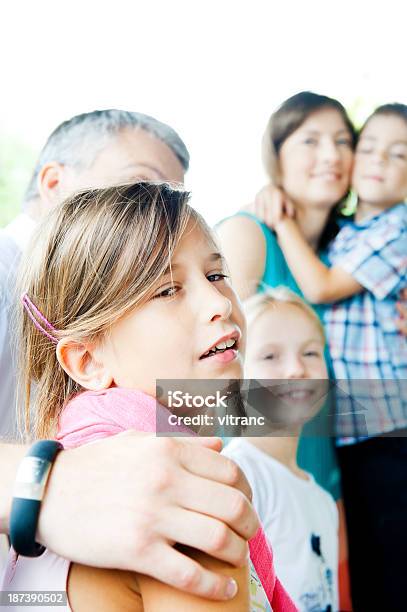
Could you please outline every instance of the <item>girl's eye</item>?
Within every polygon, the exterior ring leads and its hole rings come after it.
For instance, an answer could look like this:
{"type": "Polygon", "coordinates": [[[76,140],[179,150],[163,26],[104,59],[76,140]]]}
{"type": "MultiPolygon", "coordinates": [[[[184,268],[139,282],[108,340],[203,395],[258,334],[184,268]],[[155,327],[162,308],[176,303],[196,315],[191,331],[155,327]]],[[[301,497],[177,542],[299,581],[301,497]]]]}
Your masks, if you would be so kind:
{"type": "Polygon", "coordinates": [[[317,351],[306,351],[304,354],[305,357],[319,357],[321,356],[319,352],[317,351]]]}
{"type": "Polygon", "coordinates": [[[215,282],[228,278],[228,276],[222,273],[217,273],[209,275],[208,274],[207,279],[211,282],[215,282]]]}
{"type": "Polygon", "coordinates": [[[166,289],[160,292],[154,296],[154,299],[159,298],[172,297],[178,292],[179,288],[173,285],[174,286],[169,287],[166,289]]]}
{"type": "Polygon", "coordinates": [[[269,354],[264,357],[265,360],[271,360],[275,359],[276,355],[272,353],[269,354]]]}

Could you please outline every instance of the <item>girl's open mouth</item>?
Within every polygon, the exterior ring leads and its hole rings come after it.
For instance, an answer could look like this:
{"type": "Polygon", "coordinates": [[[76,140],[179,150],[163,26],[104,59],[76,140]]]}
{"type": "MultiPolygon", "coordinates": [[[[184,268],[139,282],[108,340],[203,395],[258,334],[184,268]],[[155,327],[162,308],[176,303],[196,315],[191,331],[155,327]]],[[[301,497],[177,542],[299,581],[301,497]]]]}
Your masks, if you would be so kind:
{"type": "Polygon", "coordinates": [[[280,399],[288,401],[303,401],[311,399],[315,394],[315,390],[309,389],[293,389],[278,393],[277,395],[280,399]]]}
{"type": "Polygon", "coordinates": [[[200,359],[203,359],[217,355],[224,354],[230,352],[237,353],[237,338],[231,338],[224,341],[220,342],[213,347],[201,356],[200,359]]]}

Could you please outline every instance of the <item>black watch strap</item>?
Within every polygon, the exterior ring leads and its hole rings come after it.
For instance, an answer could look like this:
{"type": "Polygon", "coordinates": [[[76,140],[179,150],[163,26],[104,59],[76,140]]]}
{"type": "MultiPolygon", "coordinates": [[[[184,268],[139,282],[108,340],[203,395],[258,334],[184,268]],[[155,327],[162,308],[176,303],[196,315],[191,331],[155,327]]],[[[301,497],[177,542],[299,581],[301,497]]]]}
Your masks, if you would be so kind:
{"type": "Polygon", "coordinates": [[[18,469],[14,488],[10,520],[10,535],[11,545],[18,554],[29,557],[39,557],[46,549],[35,541],[39,514],[45,488],[53,462],[57,454],[63,447],[61,443],[51,440],[42,440],[33,444],[21,462],[18,469]]]}

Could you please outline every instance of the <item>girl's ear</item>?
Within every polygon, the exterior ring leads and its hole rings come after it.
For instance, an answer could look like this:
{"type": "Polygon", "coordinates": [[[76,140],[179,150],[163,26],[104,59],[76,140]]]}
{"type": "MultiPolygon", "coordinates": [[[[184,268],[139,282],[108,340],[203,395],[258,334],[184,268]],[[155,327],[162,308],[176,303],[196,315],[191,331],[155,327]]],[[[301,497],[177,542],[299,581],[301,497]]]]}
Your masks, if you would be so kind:
{"type": "Polygon", "coordinates": [[[95,391],[109,388],[113,382],[113,377],[100,359],[99,352],[93,344],[89,343],[80,343],[68,337],[59,341],[56,350],[57,358],[61,366],[67,374],[84,388],[95,391]],[[95,358],[98,353],[98,359],[95,358]]]}

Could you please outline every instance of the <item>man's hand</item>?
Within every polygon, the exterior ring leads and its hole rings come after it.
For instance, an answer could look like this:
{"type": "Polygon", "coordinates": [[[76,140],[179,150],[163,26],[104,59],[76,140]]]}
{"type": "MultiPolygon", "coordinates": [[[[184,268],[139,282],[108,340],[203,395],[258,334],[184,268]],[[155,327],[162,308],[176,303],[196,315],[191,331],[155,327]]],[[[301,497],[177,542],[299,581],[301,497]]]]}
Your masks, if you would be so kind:
{"type": "Polygon", "coordinates": [[[258,519],[249,501],[250,488],[241,470],[229,459],[218,453],[222,444],[219,439],[189,438],[157,438],[132,432],[126,432],[105,440],[60,453],[52,470],[41,511],[37,536],[38,541],[60,555],[83,564],[137,571],[189,592],[214,599],[226,599],[234,595],[234,582],[203,568],[199,564],[175,549],[172,544],[179,543],[198,549],[236,566],[243,565],[248,557],[247,540],[254,535],[258,527],[258,519]]]}
{"type": "Polygon", "coordinates": [[[293,218],[295,215],[295,209],[293,204],[281,189],[277,188],[270,183],[258,192],[253,203],[243,209],[254,214],[262,221],[271,228],[275,228],[278,223],[286,216],[293,218]]]}

